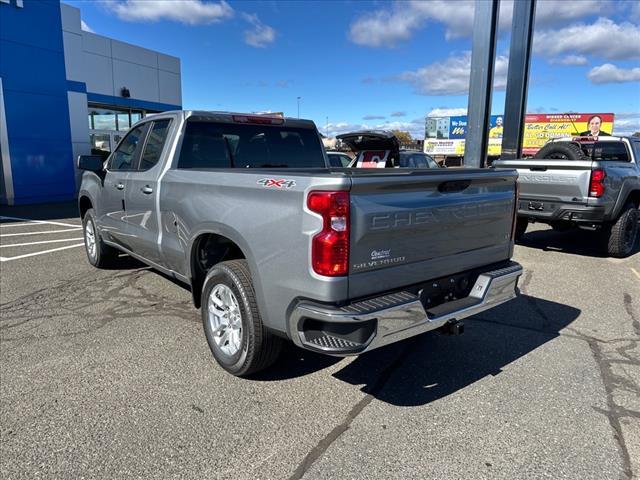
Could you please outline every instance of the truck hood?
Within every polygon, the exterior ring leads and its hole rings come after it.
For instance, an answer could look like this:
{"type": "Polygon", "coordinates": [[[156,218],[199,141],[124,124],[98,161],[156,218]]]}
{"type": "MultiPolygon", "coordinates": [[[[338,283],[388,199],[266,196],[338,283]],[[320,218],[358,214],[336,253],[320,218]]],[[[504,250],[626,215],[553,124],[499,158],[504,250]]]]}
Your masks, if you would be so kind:
{"type": "Polygon", "coordinates": [[[399,143],[397,139],[392,133],[383,131],[359,131],[338,135],[336,138],[348,145],[354,152],[379,150],[389,151],[394,158],[399,151],[399,143]]]}

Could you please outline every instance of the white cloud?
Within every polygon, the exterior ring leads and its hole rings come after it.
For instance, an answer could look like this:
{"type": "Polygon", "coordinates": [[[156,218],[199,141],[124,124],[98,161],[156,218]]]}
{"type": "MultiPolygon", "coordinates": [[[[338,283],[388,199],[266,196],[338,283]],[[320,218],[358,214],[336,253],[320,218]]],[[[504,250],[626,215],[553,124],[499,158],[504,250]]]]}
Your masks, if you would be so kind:
{"type": "Polygon", "coordinates": [[[366,115],[362,117],[364,121],[365,120],[372,120],[385,119],[385,116],[377,115],[366,115]]]}
{"type": "Polygon", "coordinates": [[[258,18],[256,14],[243,14],[243,17],[252,25],[252,29],[244,31],[244,37],[245,43],[256,48],[264,48],[274,42],[276,37],[276,31],[271,27],[262,23],[258,18]]]}
{"type": "Polygon", "coordinates": [[[89,25],[84,22],[86,21],[82,20],[81,21],[81,29],[84,31],[92,33],[95,33],[93,29],[91,29],[89,25]]]}
{"type": "Polygon", "coordinates": [[[391,117],[403,117],[407,115],[406,112],[402,111],[395,111],[390,114],[391,117]]]}
{"type": "Polygon", "coordinates": [[[593,55],[607,59],[633,59],[640,58],[640,25],[636,25],[626,22],[618,24],[607,18],[600,18],[591,24],[576,24],[558,29],[537,32],[534,38],[534,50],[537,54],[554,57],[567,53],[578,55],[593,55]]]}
{"type": "MultiPolygon", "coordinates": [[[[405,72],[397,76],[395,80],[407,82],[413,86],[416,93],[424,95],[463,95],[468,93],[470,77],[471,57],[471,52],[465,51],[459,56],[452,55],[443,61],[430,64],[415,71],[405,72]]],[[[494,76],[494,88],[500,90],[506,88],[506,82],[508,62],[508,57],[499,54],[496,58],[494,76]]]]}
{"type": "MultiPolygon", "coordinates": [[[[412,0],[408,2],[396,1],[389,7],[366,14],[355,20],[350,26],[349,37],[356,44],[372,47],[392,47],[412,37],[415,32],[425,27],[429,20],[445,25],[445,35],[447,39],[471,37],[473,26],[475,4],[474,0],[460,0],[456,1],[434,0],[428,1],[412,0]]],[[[596,0],[544,0],[537,3],[536,24],[538,28],[569,21],[600,13],[607,2],[596,0]]],[[[507,30],[511,28],[513,9],[513,2],[502,1],[499,19],[500,30],[507,30]]]]}
{"type": "Polygon", "coordinates": [[[613,134],[618,135],[631,135],[636,132],[640,132],[640,112],[632,113],[628,113],[616,113],[614,119],[614,129],[613,134]]]}
{"type": "Polygon", "coordinates": [[[223,0],[216,2],[210,2],[201,0],[113,0],[106,3],[107,7],[114,12],[121,20],[135,22],[153,22],[163,20],[170,20],[191,25],[216,23],[232,17],[234,13],[233,8],[223,0]]]}
{"type": "Polygon", "coordinates": [[[459,108],[435,108],[430,111],[427,115],[427,117],[437,117],[458,116],[467,115],[467,108],[459,108]]]}
{"type": "Polygon", "coordinates": [[[621,68],[609,63],[594,67],[590,70],[587,76],[592,83],[596,84],[619,83],[640,81],[640,67],[628,69],[621,68]]]}
{"type": "Polygon", "coordinates": [[[554,58],[550,60],[551,64],[563,65],[572,66],[577,66],[586,65],[588,62],[586,57],[582,55],[568,55],[558,58],[554,58]]]}

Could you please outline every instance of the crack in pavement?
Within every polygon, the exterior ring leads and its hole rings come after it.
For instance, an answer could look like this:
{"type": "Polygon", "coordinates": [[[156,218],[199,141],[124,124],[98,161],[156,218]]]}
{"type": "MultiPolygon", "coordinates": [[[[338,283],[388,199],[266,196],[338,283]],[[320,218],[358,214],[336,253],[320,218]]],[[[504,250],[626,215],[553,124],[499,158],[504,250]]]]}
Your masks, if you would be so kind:
{"type": "Polygon", "coordinates": [[[83,334],[93,333],[114,321],[133,317],[137,319],[142,318],[156,317],[160,314],[193,320],[194,316],[189,301],[178,302],[165,296],[160,296],[147,288],[139,281],[151,272],[147,267],[113,275],[106,278],[102,277],[87,279],[84,275],[66,283],[39,290],[0,307],[0,330],[2,344],[39,339],[72,337],[83,334]],[[84,328],[47,335],[42,328],[52,321],[62,322],[72,319],[75,326],[84,322],[84,328]],[[20,329],[20,334],[12,335],[16,327],[25,326],[32,328],[20,329]],[[39,334],[30,333],[37,329],[39,334]]]}
{"type": "Polygon", "coordinates": [[[407,348],[403,349],[393,361],[382,372],[367,394],[351,408],[344,420],[334,428],[312,448],[289,478],[289,480],[300,480],[313,465],[341,435],[349,429],[352,423],[380,392],[388,382],[392,375],[415,349],[417,344],[417,337],[413,337],[405,341],[407,344],[407,348]]]}
{"type": "Polygon", "coordinates": [[[488,319],[477,318],[473,320],[488,323],[497,324],[507,327],[572,338],[586,342],[590,349],[599,369],[604,388],[608,409],[593,407],[595,411],[604,415],[608,420],[617,444],[623,466],[623,471],[626,478],[633,478],[631,459],[621,426],[621,419],[625,417],[640,418],[640,413],[617,404],[614,398],[616,391],[621,391],[640,396],[640,386],[630,378],[615,374],[610,366],[617,364],[626,364],[640,367],[640,359],[629,353],[637,347],[640,341],[640,323],[633,309],[633,300],[631,294],[624,292],[623,297],[624,308],[630,320],[636,338],[618,338],[606,340],[588,335],[568,326],[562,329],[573,333],[571,335],[558,331],[548,330],[547,325],[551,324],[551,320],[538,304],[537,299],[527,293],[533,274],[532,270],[527,270],[520,287],[522,292],[527,295],[527,302],[542,320],[542,324],[540,328],[512,325],[488,319]],[[615,350],[624,360],[618,360],[612,357],[603,349],[603,345],[621,343],[615,350]]]}

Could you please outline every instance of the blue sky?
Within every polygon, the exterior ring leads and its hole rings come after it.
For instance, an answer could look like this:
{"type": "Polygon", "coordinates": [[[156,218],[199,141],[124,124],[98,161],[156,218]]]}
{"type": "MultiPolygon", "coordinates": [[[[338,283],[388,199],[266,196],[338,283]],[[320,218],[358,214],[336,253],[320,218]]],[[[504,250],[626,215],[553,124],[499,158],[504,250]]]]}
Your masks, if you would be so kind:
{"type": "MultiPolygon", "coordinates": [[[[389,2],[345,1],[302,2],[294,1],[243,2],[203,0],[125,0],[89,1],[64,0],[80,9],[83,21],[93,32],[180,57],[182,64],[183,108],[242,111],[282,111],[289,116],[297,116],[297,97],[301,97],[300,117],[313,119],[324,134],[328,117],[329,135],[358,128],[401,128],[422,139],[426,114],[461,114],[466,110],[473,15],[473,3],[465,0],[447,2],[442,0],[389,2]]],[[[528,103],[529,113],[582,112],[615,112],[615,133],[627,133],[640,130],[640,1],[538,0],[528,103]]],[[[501,32],[496,63],[493,113],[502,113],[508,60],[508,47],[512,2],[503,0],[500,17],[501,32]]]]}

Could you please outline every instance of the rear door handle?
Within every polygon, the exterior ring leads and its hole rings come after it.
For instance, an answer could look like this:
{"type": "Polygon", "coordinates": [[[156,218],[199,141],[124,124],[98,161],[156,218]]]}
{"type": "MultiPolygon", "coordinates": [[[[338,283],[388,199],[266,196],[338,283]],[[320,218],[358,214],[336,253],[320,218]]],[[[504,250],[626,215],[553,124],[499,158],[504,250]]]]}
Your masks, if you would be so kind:
{"type": "Polygon", "coordinates": [[[123,190],[125,187],[126,186],[122,183],[119,183],[114,186],[119,190],[123,190]]]}
{"type": "Polygon", "coordinates": [[[153,193],[153,189],[149,186],[147,185],[143,187],[142,186],[141,191],[145,194],[151,194],[153,193]]]}

